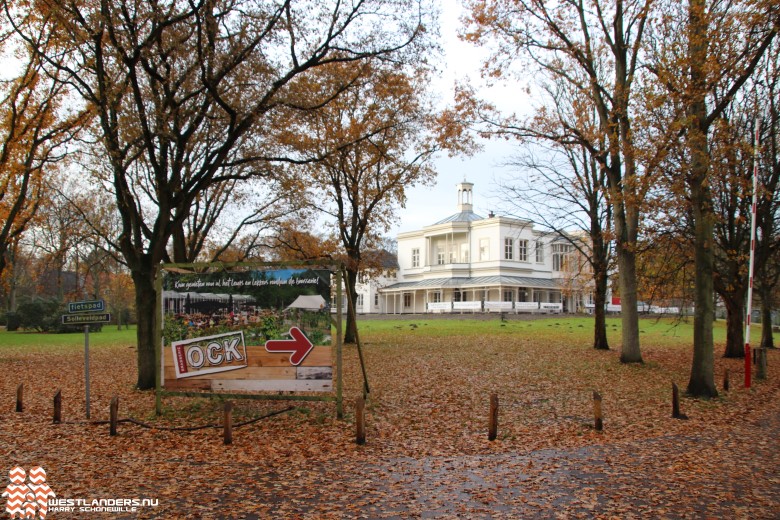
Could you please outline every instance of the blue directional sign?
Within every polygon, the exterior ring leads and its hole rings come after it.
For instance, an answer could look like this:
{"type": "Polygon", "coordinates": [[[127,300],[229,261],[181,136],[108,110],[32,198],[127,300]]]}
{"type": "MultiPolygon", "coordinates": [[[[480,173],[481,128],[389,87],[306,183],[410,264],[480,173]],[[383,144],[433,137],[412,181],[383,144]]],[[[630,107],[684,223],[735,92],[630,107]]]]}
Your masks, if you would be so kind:
{"type": "Polygon", "coordinates": [[[103,299],[99,300],[84,301],[74,302],[68,302],[68,313],[76,313],[99,312],[105,310],[105,303],[103,299]]]}

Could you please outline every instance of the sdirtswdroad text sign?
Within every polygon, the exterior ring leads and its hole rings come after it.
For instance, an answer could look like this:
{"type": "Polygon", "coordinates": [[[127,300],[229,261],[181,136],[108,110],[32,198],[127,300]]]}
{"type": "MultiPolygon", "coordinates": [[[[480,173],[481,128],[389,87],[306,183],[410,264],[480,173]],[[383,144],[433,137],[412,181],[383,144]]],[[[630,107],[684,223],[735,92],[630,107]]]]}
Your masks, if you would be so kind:
{"type": "Polygon", "coordinates": [[[255,391],[330,392],[333,388],[333,378],[330,303],[331,271],[323,269],[239,266],[227,269],[220,268],[201,272],[166,265],[162,270],[162,385],[166,390],[177,391],[199,390],[212,392],[255,391]]]}

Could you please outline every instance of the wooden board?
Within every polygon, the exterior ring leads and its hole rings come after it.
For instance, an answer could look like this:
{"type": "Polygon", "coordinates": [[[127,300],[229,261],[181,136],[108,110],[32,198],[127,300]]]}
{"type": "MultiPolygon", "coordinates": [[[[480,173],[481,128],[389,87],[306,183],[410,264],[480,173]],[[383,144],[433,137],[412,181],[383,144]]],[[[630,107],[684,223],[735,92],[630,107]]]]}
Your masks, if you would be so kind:
{"type": "Polygon", "coordinates": [[[211,387],[213,391],[270,391],[275,392],[279,391],[302,392],[329,392],[333,390],[333,385],[332,381],[313,380],[256,381],[222,380],[213,380],[211,387]]]}
{"type": "Polygon", "coordinates": [[[163,387],[167,390],[199,390],[216,392],[239,391],[264,391],[277,392],[281,391],[302,392],[329,392],[333,390],[333,375],[332,346],[315,346],[301,364],[297,367],[290,364],[290,353],[268,353],[264,346],[254,345],[246,347],[247,358],[246,362],[248,366],[231,370],[177,379],[173,356],[170,347],[163,348],[163,387]]]}

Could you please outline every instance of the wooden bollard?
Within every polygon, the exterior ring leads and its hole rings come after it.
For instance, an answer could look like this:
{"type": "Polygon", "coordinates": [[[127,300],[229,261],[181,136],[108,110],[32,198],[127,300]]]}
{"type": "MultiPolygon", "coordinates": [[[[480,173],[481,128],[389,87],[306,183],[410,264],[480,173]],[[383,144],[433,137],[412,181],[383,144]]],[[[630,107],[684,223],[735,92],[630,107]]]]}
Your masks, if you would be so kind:
{"type": "Polygon", "coordinates": [[[676,419],[688,419],[688,417],[680,412],[680,406],[679,389],[677,385],[673,381],[672,386],[672,417],[676,419]]]}
{"type": "Polygon", "coordinates": [[[233,441],[232,428],[232,414],[233,404],[231,401],[227,401],[224,403],[223,414],[223,429],[224,445],[231,445],[233,441]]]}
{"type": "Polygon", "coordinates": [[[594,415],[594,426],[596,431],[603,431],[602,401],[602,396],[598,392],[594,391],[593,393],[594,415]]]}
{"type": "Polygon", "coordinates": [[[356,426],[356,443],[359,445],[364,445],[366,441],[365,407],[365,399],[359,396],[356,400],[356,410],[355,414],[356,426]]]}
{"type": "Polygon", "coordinates": [[[729,378],[730,374],[728,368],[725,368],[724,373],[723,386],[723,390],[725,391],[729,391],[729,386],[730,386],[729,382],[729,378]]]}
{"type": "Polygon", "coordinates": [[[62,408],[61,397],[61,391],[59,388],[54,396],[53,403],[54,407],[53,418],[53,423],[57,424],[61,423],[61,412],[62,408]]]}
{"type": "Polygon", "coordinates": [[[16,412],[20,412],[19,413],[23,412],[23,395],[24,387],[23,383],[22,383],[18,385],[16,395],[16,412]]]}
{"type": "Polygon", "coordinates": [[[497,394],[493,393],[490,397],[489,427],[488,438],[489,441],[493,441],[497,438],[498,424],[498,418],[499,400],[497,394]]]}
{"type": "Polygon", "coordinates": [[[110,436],[116,436],[117,434],[118,412],[119,400],[118,396],[114,396],[110,402],[110,436]]]}

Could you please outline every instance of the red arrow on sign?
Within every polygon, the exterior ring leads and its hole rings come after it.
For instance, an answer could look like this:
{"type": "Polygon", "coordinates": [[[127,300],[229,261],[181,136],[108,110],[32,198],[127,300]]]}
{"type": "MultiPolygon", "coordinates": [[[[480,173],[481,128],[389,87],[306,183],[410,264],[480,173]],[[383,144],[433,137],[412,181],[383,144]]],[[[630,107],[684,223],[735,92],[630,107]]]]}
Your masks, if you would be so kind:
{"type": "Polygon", "coordinates": [[[265,345],[265,349],[269,352],[292,352],[290,359],[291,364],[297,366],[306,358],[313,348],[313,344],[298,327],[291,327],[289,334],[292,339],[288,340],[268,340],[265,345]]]}

